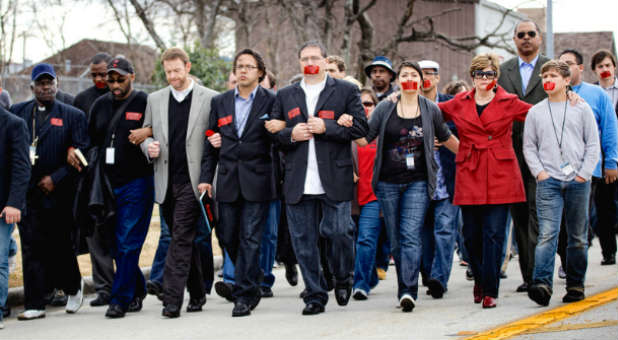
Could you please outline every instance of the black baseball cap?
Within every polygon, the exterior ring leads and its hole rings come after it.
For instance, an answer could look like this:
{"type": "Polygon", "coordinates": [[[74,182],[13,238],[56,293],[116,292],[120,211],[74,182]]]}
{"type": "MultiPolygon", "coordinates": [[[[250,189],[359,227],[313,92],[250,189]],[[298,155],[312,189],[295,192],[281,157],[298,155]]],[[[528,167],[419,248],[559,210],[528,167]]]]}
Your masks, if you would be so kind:
{"type": "Polygon", "coordinates": [[[121,75],[134,74],[134,72],[133,65],[126,59],[122,57],[118,57],[113,59],[108,63],[107,69],[107,73],[113,72],[117,72],[121,75]]]}

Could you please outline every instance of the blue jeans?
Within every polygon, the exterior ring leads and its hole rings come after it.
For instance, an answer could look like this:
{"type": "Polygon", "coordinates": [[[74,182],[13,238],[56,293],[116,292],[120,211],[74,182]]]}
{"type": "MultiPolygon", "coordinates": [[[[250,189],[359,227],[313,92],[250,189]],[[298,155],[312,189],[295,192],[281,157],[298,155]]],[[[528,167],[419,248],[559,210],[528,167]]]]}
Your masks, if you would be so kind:
{"type": "Polygon", "coordinates": [[[273,265],[274,264],[277,247],[277,240],[279,219],[281,210],[281,201],[277,200],[272,200],[270,204],[268,211],[267,219],[264,226],[261,243],[260,254],[260,266],[264,273],[264,279],[262,283],[262,287],[272,287],[275,281],[275,277],[272,273],[273,265]]]}
{"type": "Polygon", "coordinates": [[[459,213],[459,207],[454,205],[447,199],[431,201],[429,211],[422,232],[422,244],[423,254],[422,261],[423,271],[429,275],[429,277],[438,280],[445,290],[447,286],[451,271],[453,259],[454,247],[458,231],[457,224],[459,213]]]}
{"type": "MultiPolygon", "coordinates": [[[[14,224],[7,224],[4,218],[0,218],[0,307],[5,309],[8,292],[9,268],[8,261],[9,255],[10,243],[12,239],[11,235],[14,228],[14,224]]],[[[0,321],[2,321],[2,313],[0,313],[0,321]]]]}
{"type": "Polygon", "coordinates": [[[121,305],[125,310],[135,296],[144,297],[146,292],[144,276],[138,264],[141,250],[147,234],[151,219],[154,199],[154,180],[152,176],[136,179],[113,190],[116,197],[116,213],[117,221],[115,230],[116,246],[114,258],[116,263],[116,270],[112,287],[110,303],[121,305]]]}
{"type": "Polygon", "coordinates": [[[513,227],[512,223],[512,219],[510,214],[511,213],[507,214],[507,218],[505,232],[505,236],[504,240],[503,247],[502,255],[500,263],[504,264],[507,253],[509,238],[509,234],[511,234],[512,228],[513,227]]]}
{"type": "Polygon", "coordinates": [[[422,250],[421,239],[421,231],[430,202],[428,194],[426,181],[416,181],[406,184],[395,184],[379,181],[376,194],[380,202],[382,208],[391,246],[391,253],[395,261],[398,284],[398,298],[405,294],[409,294],[416,300],[418,291],[418,280],[422,250]]]}
{"type": "Polygon", "coordinates": [[[565,226],[568,238],[566,256],[567,288],[572,287],[583,288],[587,268],[588,230],[587,222],[590,191],[590,182],[580,183],[575,181],[565,182],[552,178],[537,183],[536,197],[537,201],[537,214],[539,222],[539,236],[535,251],[535,265],[533,273],[533,282],[548,285],[551,289],[553,282],[553,276],[558,239],[563,211],[565,212],[565,226]]]}
{"type": "Polygon", "coordinates": [[[160,236],[156,252],[153,261],[149,280],[157,283],[162,284],[163,280],[163,276],[165,261],[167,255],[167,251],[171,240],[171,235],[167,224],[163,216],[163,213],[160,205],[159,204],[160,227],[160,236]]]}
{"type": "Polygon", "coordinates": [[[378,279],[376,271],[376,259],[378,240],[380,233],[383,228],[380,217],[380,206],[378,201],[372,201],[362,206],[358,224],[358,234],[356,244],[356,252],[354,276],[354,288],[361,289],[367,293],[378,284],[378,279]]]}

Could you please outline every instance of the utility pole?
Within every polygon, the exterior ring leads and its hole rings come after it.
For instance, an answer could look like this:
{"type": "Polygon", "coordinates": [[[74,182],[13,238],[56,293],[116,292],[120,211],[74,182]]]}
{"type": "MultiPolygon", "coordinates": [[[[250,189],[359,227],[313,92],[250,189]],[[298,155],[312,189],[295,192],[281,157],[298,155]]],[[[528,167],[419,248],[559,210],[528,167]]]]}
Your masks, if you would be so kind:
{"type": "Polygon", "coordinates": [[[553,59],[554,57],[554,44],[553,25],[553,21],[552,0],[547,0],[546,15],[546,27],[547,31],[546,36],[546,49],[545,53],[548,58],[553,59]]]}

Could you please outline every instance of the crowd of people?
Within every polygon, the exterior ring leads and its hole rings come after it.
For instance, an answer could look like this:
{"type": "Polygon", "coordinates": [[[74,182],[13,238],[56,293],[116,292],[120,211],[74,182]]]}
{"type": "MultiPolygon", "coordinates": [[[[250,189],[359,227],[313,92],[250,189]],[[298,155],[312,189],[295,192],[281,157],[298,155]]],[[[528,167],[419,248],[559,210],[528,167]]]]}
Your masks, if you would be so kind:
{"type": "Polygon", "coordinates": [[[615,265],[618,145],[616,60],[610,51],[600,50],[593,56],[591,66],[599,81],[597,85],[583,82],[584,59],[578,51],[570,48],[551,61],[539,53],[543,33],[533,21],[521,21],[512,35],[519,55],[500,64],[498,56],[487,52],[473,57],[468,70],[471,83],[452,81],[440,91],[440,65],[436,60],[404,61],[395,69],[387,56],[376,56],[364,70],[372,85],[368,88],[346,73],[346,64],[340,56],[329,56],[320,41],[308,41],[298,49],[299,74],[283,87],[257,51],[245,48],[235,55],[227,92],[217,94],[191,75],[191,62],[185,50],[171,47],[160,56],[168,86],[149,94],[134,88],[135,72],[131,60],[101,52],[89,64],[93,86],[73,97],[58,90],[58,78],[52,65],[38,64],[30,72],[33,99],[12,105],[6,91],[0,93],[0,218],[0,304],[6,317],[10,312],[7,301],[9,260],[17,251],[11,235],[17,224],[21,243],[25,305],[18,320],[44,318],[46,305],[65,306],[67,313],[77,313],[84,301],[84,286],[76,254],[90,252],[96,296],[90,306],[107,306],[106,318],[119,318],[142,309],[142,302],[150,293],[162,301],[164,318],[179,318],[186,288],[190,296],[185,312],[200,312],[214,284],[216,293],[233,303],[232,317],[251,315],[262,298],[273,297],[273,263],[282,263],[289,285],[298,285],[298,265],[304,283],[302,315],[323,314],[331,290],[338,305],[369,299],[371,290],[386,276],[390,261],[394,262],[397,285],[396,297],[403,312],[414,311],[421,284],[435,300],[445,297],[456,248],[473,286],[473,301],[485,308],[496,308],[504,265],[511,257],[511,239],[514,234],[523,282],[517,289],[539,305],[547,306],[552,296],[556,253],[561,259],[560,277],[566,278],[565,303],[584,300],[588,250],[593,234],[598,236],[605,265],[615,265]],[[161,234],[148,281],[137,263],[151,222],[154,203],[160,208],[161,234]],[[224,256],[222,280],[215,283],[211,231],[215,232],[224,256]]]}

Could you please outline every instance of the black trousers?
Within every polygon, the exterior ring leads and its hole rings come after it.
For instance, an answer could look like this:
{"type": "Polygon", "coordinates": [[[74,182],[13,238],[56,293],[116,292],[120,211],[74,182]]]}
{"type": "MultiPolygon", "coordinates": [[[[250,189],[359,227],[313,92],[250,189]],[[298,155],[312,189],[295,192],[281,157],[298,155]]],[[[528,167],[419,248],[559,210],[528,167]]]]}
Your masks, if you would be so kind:
{"type": "Polygon", "coordinates": [[[110,297],[114,276],[114,265],[112,253],[115,246],[113,228],[109,229],[104,227],[99,228],[95,228],[92,235],[86,237],[89,252],[92,266],[93,279],[95,291],[99,294],[106,294],[110,297]]]}
{"type": "Polygon", "coordinates": [[[292,266],[296,265],[298,263],[294,252],[290,236],[289,228],[287,220],[287,209],[285,203],[282,198],[281,206],[280,217],[278,228],[277,249],[276,260],[285,264],[285,265],[292,266]]]}
{"type": "Polygon", "coordinates": [[[194,241],[197,233],[197,221],[201,214],[199,203],[189,182],[182,184],[170,182],[162,208],[164,218],[170,230],[171,239],[166,258],[163,280],[164,305],[173,305],[179,308],[182,306],[185,285],[187,287],[191,298],[200,300],[205,294],[205,287],[202,272],[202,267],[200,253],[197,245],[194,241]]]}
{"type": "Polygon", "coordinates": [[[617,251],[616,231],[615,227],[617,222],[616,210],[617,190],[617,182],[606,184],[604,178],[593,178],[594,193],[593,196],[596,207],[597,222],[595,231],[599,239],[603,257],[608,258],[615,255],[617,251]]]}
{"type": "Polygon", "coordinates": [[[519,252],[519,263],[522,276],[524,282],[531,283],[534,266],[534,254],[537,242],[539,230],[538,225],[538,221],[536,211],[536,179],[524,176],[524,184],[527,202],[513,204],[511,207],[511,213],[513,221],[516,240],[519,252]]]}
{"type": "Polygon", "coordinates": [[[18,225],[21,242],[25,303],[25,310],[32,309],[45,310],[44,297],[51,287],[61,288],[66,295],[75,295],[80,288],[81,276],[71,235],[73,226],[70,199],[59,189],[47,196],[37,188],[32,188],[28,193],[26,210],[21,221],[18,225]]]}
{"type": "Polygon", "coordinates": [[[263,280],[264,274],[260,266],[260,248],[264,226],[266,222],[270,201],[258,202],[250,202],[241,198],[234,202],[219,202],[220,227],[219,234],[223,244],[235,266],[234,277],[235,281],[233,294],[240,303],[252,304],[261,297],[260,285],[263,280]]]}

